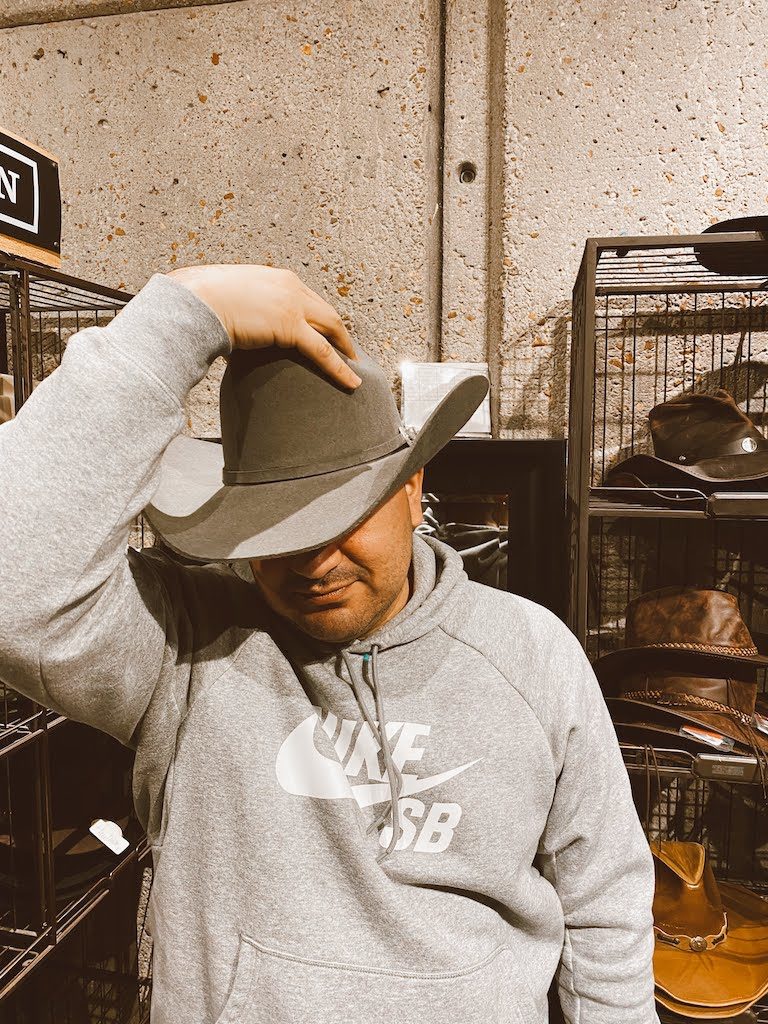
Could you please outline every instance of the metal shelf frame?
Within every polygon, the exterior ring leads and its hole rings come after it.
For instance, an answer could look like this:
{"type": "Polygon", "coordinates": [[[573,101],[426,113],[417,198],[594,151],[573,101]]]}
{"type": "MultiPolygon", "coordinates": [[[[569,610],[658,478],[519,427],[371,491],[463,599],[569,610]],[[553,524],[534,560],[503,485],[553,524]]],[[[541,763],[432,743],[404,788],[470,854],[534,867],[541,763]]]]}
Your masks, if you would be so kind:
{"type": "MultiPolygon", "coordinates": [[[[667,502],[632,501],[628,510],[622,501],[609,498],[601,480],[611,461],[638,452],[638,430],[650,405],[695,386],[701,379],[739,385],[746,402],[746,410],[758,427],[768,420],[768,394],[753,358],[768,348],[757,343],[768,338],[768,277],[722,276],[709,270],[696,260],[696,252],[725,246],[766,247],[766,239],[757,232],[710,233],[686,235],[588,238],[573,291],[567,498],[569,558],[568,624],[583,644],[586,639],[590,520],[600,516],[674,517],[667,502]],[[740,335],[735,355],[729,351],[725,338],[740,335]],[[621,408],[611,410],[612,400],[621,408]]],[[[754,518],[743,496],[721,493],[676,513],[678,518],[754,518]]],[[[753,505],[768,503],[768,494],[752,498],[753,505]]]]}
{"type": "MultiPolygon", "coordinates": [[[[72,934],[104,899],[130,864],[147,856],[146,840],[135,842],[83,891],[66,899],[57,894],[54,870],[54,817],[51,742],[68,724],[66,718],[33,702],[0,683],[0,828],[6,861],[3,902],[0,908],[0,1004],[4,1002],[39,964],[43,963],[66,937],[72,934]],[[32,787],[34,807],[20,826],[15,809],[19,804],[20,783],[32,787]],[[32,850],[33,870],[24,874],[24,882],[10,880],[15,858],[29,857],[28,850],[32,850]]],[[[131,293],[98,285],[24,260],[0,254],[0,372],[13,377],[15,414],[34,391],[34,387],[59,365],[69,337],[84,327],[106,325],[132,297],[131,293]]]]}

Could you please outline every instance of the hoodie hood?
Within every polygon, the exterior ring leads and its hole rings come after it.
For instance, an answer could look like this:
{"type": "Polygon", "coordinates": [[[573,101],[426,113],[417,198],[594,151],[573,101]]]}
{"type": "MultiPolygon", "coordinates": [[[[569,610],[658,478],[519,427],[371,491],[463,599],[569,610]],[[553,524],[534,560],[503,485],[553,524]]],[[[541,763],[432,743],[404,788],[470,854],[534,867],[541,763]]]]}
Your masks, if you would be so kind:
{"type": "MultiPolygon", "coordinates": [[[[438,626],[453,606],[467,577],[461,557],[453,548],[431,537],[413,533],[412,567],[413,589],[408,601],[398,614],[367,636],[341,644],[320,641],[304,633],[287,620],[281,619],[274,624],[287,657],[298,660],[340,661],[361,713],[380,747],[389,786],[389,800],[367,830],[381,829],[389,819],[392,831],[390,843],[377,859],[381,861],[395,849],[400,836],[401,826],[398,801],[403,787],[402,773],[394,762],[388,735],[382,683],[378,668],[382,653],[419,640],[438,626]],[[363,690],[367,685],[371,696],[366,698],[363,690]],[[368,705],[372,696],[373,708],[368,705]]],[[[248,560],[239,560],[230,564],[231,569],[244,580],[255,583],[248,560]]]]}

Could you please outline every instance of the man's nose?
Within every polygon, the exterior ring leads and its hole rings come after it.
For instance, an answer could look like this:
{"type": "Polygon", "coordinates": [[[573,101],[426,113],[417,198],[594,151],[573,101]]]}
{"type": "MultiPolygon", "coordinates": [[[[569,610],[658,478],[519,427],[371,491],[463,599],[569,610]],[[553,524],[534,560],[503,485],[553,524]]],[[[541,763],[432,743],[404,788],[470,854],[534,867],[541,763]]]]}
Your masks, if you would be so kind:
{"type": "Polygon", "coordinates": [[[308,579],[321,579],[341,563],[341,553],[337,545],[331,543],[325,547],[304,553],[291,562],[291,571],[308,579]]]}

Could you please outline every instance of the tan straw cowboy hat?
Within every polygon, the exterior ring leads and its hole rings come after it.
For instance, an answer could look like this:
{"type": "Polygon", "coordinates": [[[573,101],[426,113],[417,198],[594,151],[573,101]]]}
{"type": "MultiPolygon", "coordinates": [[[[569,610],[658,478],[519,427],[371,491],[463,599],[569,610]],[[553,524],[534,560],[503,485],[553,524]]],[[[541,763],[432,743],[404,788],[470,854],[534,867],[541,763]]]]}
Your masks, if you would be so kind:
{"type": "Polygon", "coordinates": [[[653,908],[655,934],[654,967],[657,1001],[685,1018],[733,1018],[751,1006],[768,991],[768,901],[741,886],[716,881],[702,846],[698,843],[651,841],[657,880],[653,908]]]}

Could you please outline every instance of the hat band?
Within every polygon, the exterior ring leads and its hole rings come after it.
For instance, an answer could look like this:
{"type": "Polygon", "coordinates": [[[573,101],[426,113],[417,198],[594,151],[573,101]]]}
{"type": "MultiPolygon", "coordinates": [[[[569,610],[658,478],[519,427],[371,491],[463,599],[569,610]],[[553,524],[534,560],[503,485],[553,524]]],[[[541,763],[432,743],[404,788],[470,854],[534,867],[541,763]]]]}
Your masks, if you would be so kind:
{"type": "Polygon", "coordinates": [[[230,470],[225,467],[222,471],[222,481],[226,485],[266,483],[275,483],[311,477],[363,465],[411,446],[412,443],[402,430],[397,435],[380,444],[361,451],[355,451],[339,458],[324,460],[314,460],[310,463],[294,466],[272,467],[250,470],[230,470]]]}
{"type": "Polygon", "coordinates": [[[768,448],[768,441],[756,431],[727,444],[713,445],[707,445],[706,450],[687,453],[668,450],[666,445],[657,441],[654,445],[654,453],[656,457],[668,462],[680,465],[694,465],[701,461],[728,456],[748,456],[753,455],[768,448]],[[743,442],[753,442],[754,448],[750,443],[745,447],[743,442]]]}
{"type": "MultiPolygon", "coordinates": [[[[742,657],[746,658],[758,656],[757,646],[741,647],[690,642],[655,642],[646,644],[640,644],[645,650],[666,649],[675,649],[695,651],[703,653],[718,654],[730,657],[742,657]]],[[[634,641],[628,646],[635,646],[638,642],[634,641]]]]}
{"type": "Polygon", "coordinates": [[[654,932],[657,940],[690,952],[703,952],[711,949],[725,940],[728,931],[727,924],[727,913],[723,911],[723,925],[717,934],[705,936],[691,936],[680,934],[672,934],[666,932],[658,926],[654,925],[654,932]]]}
{"type": "Polygon", "coordinates": [[[696,695],[658,690],[635,690],[621,693],[621,697],[625,699],[657,704],[661,706],[678,707],[693,705],[720,713],[725,713],[735,718],[745,725],[753,725],[753,716],[739,710],[707,698],[696,695]]]}

